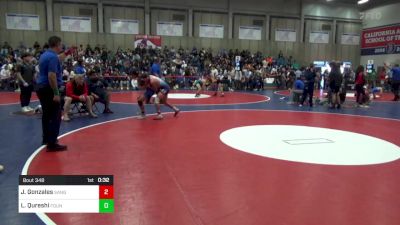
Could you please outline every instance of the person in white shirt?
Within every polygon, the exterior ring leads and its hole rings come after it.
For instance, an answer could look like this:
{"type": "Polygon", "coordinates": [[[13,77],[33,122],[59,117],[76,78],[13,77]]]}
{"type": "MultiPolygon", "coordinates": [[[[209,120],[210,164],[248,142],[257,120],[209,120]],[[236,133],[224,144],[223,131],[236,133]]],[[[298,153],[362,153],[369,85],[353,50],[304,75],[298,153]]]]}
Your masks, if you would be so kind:
{"type": "Polygon", "coordinates": [[[242,75],[242,71],[240,70],[235,70],[234,79],[234,89],[238,90],[241,89],[241,83],[242,75]]]}
{"type": "Polygon", "coordinates": [[[210,73],[212,74],[210,74],[212,78],[217,79],[218,73],[218,71],[214,65],[211,65],[211,72],[210,73]]]}
{"type": "Polygon", "coordinates": [[[301,77],[302,73],[303,72],[299,69],[298,68],[295,72],[295,76],[297,76],[294,78],[299,79],[301,77]]]}
{"type": "MultiPolygon", "coordinates": [[[[211,65],[211,70],[210,75],[212,84],[211,85],[212,90],[216,91],[215,92],[213,96],[217,96],[218,92],[221,89],[222,85],[220,84],[220,80],[218,75],[219,73],[217,68],[213,65],[211,65]]],[[[224,95],[223,91],[221,94],[221,97],[225,96],[224,95]]]]}
{"type": "Polygon", "coordinates": [[[8,89],[10,85],[11,75],[12,70],[13,66],[12,64],[6,64],[2,66],[0,70],[0,84],[1,88],[6,88],[8,89]]]}
{"type": "Polygon", "coordinates": [[[235,76],[235,70],[233,66],[228,66],[227,72],[225,73],[227,73],[228,81],[229,90],[232,91],[234,91],[233,86],[233,84],[235,76]]]}
{"type": "Polygon", "coordinates": [[[2,66],[0,73],[0,79],[2,80],[7,79],[11,77],[11,73],[12,65],[10,64],[6,64],[2,66]]]}

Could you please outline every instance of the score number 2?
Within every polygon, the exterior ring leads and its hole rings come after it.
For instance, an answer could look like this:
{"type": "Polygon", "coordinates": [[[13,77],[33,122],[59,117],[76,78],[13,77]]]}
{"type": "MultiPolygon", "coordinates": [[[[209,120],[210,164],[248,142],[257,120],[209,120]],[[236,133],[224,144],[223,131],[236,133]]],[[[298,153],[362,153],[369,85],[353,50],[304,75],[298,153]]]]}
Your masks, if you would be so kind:
{"type": "Polygon", "coordinates": [[[100,193],[100,199],[113,199],[114,195],[113,197],[113,186],[102,186],[104,185],[100,186],[99,195],[100,193]]]}

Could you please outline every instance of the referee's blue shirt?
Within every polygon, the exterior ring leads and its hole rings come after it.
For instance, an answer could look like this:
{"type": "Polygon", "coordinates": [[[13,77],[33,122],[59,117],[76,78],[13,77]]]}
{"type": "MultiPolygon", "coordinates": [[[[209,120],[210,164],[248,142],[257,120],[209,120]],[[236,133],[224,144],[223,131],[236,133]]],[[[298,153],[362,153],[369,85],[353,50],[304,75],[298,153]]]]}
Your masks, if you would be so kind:
{"type": "Polygon", "coordinates": [[[393,82],[394,81],[400,81],[400,67],[394,67],[391,69],[392,75],[393,82]]]}
{"type": "Polygon", "coordinates": [[[40,56],[39,63],[39,76],[37,80],[37,84],[42,85],[49,85],[48,73],[50,72],[54,72],[56,74],[58,86],[62,85],[63,84],[62,77],[62,67],[60,62],[58,56],[53,50],[49,49],[40,56]]]}
{"type": "Polygon", "coordinates": [[[161,74],[161,69],[159,64],[157,63],[153,63],[153,65],[151,67],[151,72],[153,75],[157,75],[159,78],[161,74]]]}

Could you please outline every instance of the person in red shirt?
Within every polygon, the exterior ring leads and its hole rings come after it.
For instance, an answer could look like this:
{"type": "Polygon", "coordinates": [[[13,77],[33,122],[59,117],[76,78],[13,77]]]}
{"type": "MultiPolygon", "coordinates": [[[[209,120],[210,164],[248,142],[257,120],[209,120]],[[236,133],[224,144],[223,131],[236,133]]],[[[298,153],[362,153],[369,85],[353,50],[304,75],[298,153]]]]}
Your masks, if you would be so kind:
{"type": "Polygon", "coordinates": [[[84,80],[83,76],[76,75],[71,81],[69,81],[66,85],[66,95],[65,100],[63,117],[63,121],[70,121],[68,114],[70,110],[71,104],[73,102],[81,102],[85,103],[87,108],[89,112],[89,116],[95,118],[98,116],[93,112],[92,108],[92,104],[94,100],[93,96],[88,95],[88,87],[84,80]]]}
{"type": "Polygon", "coordinates": [[[357,69],[356,72],[355,83],[356,97],[358,105],[362,105],[365,94],[364,86],[365,84],[365,77],[364,68],[361,64],[357,69]]]}
{"type": "Polygon", "coordinates": [[[266,58],[267,63],[268,61],[268,66],[272,66],[273,60],[273,58],[269,56],[269,57],[266,58]]]}

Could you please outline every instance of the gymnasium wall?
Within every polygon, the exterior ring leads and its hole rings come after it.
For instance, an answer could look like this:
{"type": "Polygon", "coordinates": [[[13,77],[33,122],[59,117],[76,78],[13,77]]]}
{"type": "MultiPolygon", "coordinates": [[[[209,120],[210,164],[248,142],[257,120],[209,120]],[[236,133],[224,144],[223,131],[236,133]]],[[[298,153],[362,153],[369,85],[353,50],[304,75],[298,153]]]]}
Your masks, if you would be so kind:
{"type": "Polygon", "coordinates": [[[167,22],[174,21],[173,18],[174,15],[180,15],[184,17],[184,20],[179,21],[183,23],[183,36],[188,36],[188,17],[187,12],[186,10],[182,10],[158,9],[151,9],[151,14],[150,12],[151,18],[151,34],[156,34],[157,24],[157,22],[167,22]]]}
{"type": "MultiPolygon", "coordinates": [[[[149,0],[150,34],[156,34],[156,27],[157,21],[171,21],[175,15],[183,15],[183,37],[162,36],[163,45],[178,47],[191,48],[195,46],[199,48],[226,49],[248,49],[253,52],[257,51],[276,56],[281,50],[285,56],[291,55],[303,65],[315,60],[344,60],[358,63],[360,56],[359,46],[340,45],[340,34],[348,32],[358,32],[362,29],[357,8],[351,5],[341,6],[336,10],[337,5],[308,3],[301,4],[296,0],[274,0],[270,1],[252,0],[243,1],[239,0],[224,0],[220,1],[206,0],[202,1],[190,0],[169,0],[167,5],[164,0],[149,0]],[[239,26],[252,26],[255,20],[262,21],[262,40],[239,40],[239,26]],[[199,24],[224,24],[224,38],[199,38],[199,24]],[[329,44],[319,44],[309,43],[308,36],[310,31],[320,30],[330,24],[330,39],[329,44]],[[276,28],[296,30],[297,35],[296,42],[285,42],[275,41],[275,32],[276,28]],[[301,33],[302,20],[304,24],[304,37],[301,33]],[[230,17],[232,15],[232,29],[229,29],[230,17]],[[192,35],[189,34],[190,21],[192,24],[192,35]],[[191,10],[193,16],[191,21],[189,10],[191,10]],[[333,38],[334,26],[337,32],[333,38]],[[231,30],[232,39],[229,38],[231,30]]],[[[0,0],[0,42],[8,41],[11,45],[16,46],[22,41],[28,45],[32,45],[36,40],[42,43],[51,35],[58,35],[68,44],[106,44],[110,49],[123,48],[133,48],[134,35],[110,34],[110,18],[138,20],[140,33],[145,33],[145,0],[127,1],[118,0],[110,1],[103,0],[103,27],[104,33],[99,33],[98,10],[98,0],[73,1],[71,0],[53,1],[53,31],[47,31],[46,14],[46,1],[40,1],[0,0]],[[83,8],[92,10],[92,33],[60,32],[60,16],[80,16],[79,11],[83,8]],[[40,31],[6,30],[5,13],[16,13],[35,14],[40,16],[40,31]]]]}

